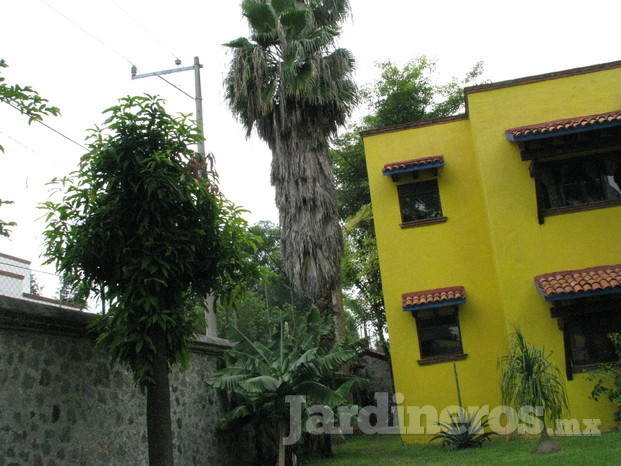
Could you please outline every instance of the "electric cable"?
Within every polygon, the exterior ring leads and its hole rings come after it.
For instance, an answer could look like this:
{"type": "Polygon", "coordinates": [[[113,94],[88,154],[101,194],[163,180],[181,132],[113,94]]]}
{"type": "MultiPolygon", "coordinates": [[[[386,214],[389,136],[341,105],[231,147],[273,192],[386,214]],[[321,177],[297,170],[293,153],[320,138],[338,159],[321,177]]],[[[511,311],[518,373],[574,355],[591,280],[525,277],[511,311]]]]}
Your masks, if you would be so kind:
{"type": "MultiPolygon", "coordinates": [[[[85,150],[89,151],[86,147],[79,143],[74,140],[68,136],[48,125],[42,121],[40,120],[34,120],[38,123],[49,129],[64,138],[85,150]]],[[[10,102],[4,102],[18,111],[23,114],[23,113],[20,109],[20,108],[10,102]]]]}
{"type": "Polygon", "coordinates": [[[132,65],[135,65],[131,60],[115,49],[105,43],[97,37],[81,26],[61,12],[52,6],[44,0],[40,1],[59,15],[64,18],[76,27],[106,48],[126,61],[132,65]]]}
{"type": "Polygon", "coordinates": [[[180,61],[177,55],[174,53],[153,34],[145,27],[139,22],[128,12],[123,8],[114,0],[112,0],[112,3],[128,17],[148,35],[154,40],[165,50],[171,55],[175,58],[175,62],[180,61]]]}
{"type": "Polygon", "coordinates": [[[63,164],[59,163],[56,161],[50,159],[34,149],[33,149],[6,133],[0,130],[0,134],[1,134],[11,140],[25,149],[42,158],[44,162],[58,166],[66,170],[70,171],[73,170],[63,164]]]}
{"type": "Polygon", "coordinates": [[[161,76],[162,75],[157,75],[157,77],[161,79],[184,94],[190,98],[191,100],[195,101],[196,99],[188,93],[178,86],[172,83],[166,79],[161,76]]]}

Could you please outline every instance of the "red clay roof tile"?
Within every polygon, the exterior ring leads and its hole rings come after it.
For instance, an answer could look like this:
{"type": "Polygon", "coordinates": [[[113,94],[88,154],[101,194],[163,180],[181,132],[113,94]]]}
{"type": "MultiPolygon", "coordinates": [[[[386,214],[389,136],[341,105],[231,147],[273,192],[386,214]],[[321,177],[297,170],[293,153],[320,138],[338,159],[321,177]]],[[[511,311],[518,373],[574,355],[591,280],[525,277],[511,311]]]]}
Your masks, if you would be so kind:
{"type": "Polygon", "coordinates": [[[443,155],[435,155],[437,156],[432,156],[408,160],[406,161],[388,163],[384,165],[382,172],[384,175],[388,175],[401,172],[405,172],[440,166],[444,164],[444,159],[443,155]]]}
{"type": "Polygon", "coordinates": [[[408,311],[427,308],[436,307],[461,303],[465,301],[465,290],[463,286],[450,287],[428,290],[406,293],[402,295],[402,305],[403,309],[408,311]]]}
{"type": "Polygon", "coordinates": [[[584,131],[593,129],[597,129],[602,126],[621,125],[621,110],[593,115],[583,116],[557,120],[525,126],[508,129],[505,132],[508,139],[512,141],[538,136],[543,137],[548,134],[553,133],[576,131],[584,131]]]}
{"type": "Polygon", "coordinates": [[[572,270],[555,272],[539,275],[535,277],[535,285],[546,301],[554,301],[566,299],[572,299],[587,296],[608,294],[621,292],[621,264],[616,265],[600,266],[577,270],[572,270]]]}

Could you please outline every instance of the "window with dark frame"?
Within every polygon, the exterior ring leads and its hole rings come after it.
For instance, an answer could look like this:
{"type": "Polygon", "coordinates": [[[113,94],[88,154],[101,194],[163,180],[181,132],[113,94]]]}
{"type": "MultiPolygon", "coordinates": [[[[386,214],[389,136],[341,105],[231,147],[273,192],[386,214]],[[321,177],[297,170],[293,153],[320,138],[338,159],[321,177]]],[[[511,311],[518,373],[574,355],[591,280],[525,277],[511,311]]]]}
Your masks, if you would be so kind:
{"type": "Polygon", "coordinates": [[[541,162],[535,165],[534,175],[537,185],[539,200],[540,215],[550,215],[594,208],[617,202],[621,205],[621,152],[611,152],[613,153],[598,154],[541,162]]]}
{"type": "Polygon", "coordinates": [[[569,344],[568,354],[571,359],[571,364],[574,372],[591,369],[595,364],[616,361],[617,357],[609,335],[615,332],[621,332],[621,312],[614,310],[613,311],[590,314],[568,318],[564,322],[565,341],[569,344]]]}
{"type": "Polygon", "coordinates": [[[406,224],[430,219],[443,218],[438,185],[438,181],[435,179],[430,180],[398,185],[397,185],[400,206],[402,222],[406,224]]]}
{"type": "Polygon", "coordinates": [[[457,306],[451,306],[422,310],[415,313],[421,359],[432,358],[463,354],[463,350],[457,306]]]}

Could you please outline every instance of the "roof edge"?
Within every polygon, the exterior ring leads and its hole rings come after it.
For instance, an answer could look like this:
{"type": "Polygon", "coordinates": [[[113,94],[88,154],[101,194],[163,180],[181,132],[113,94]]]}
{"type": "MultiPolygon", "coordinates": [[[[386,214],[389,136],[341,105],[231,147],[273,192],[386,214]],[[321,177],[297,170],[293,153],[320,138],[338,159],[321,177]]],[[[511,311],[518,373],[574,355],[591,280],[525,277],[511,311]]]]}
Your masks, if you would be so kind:
{"type": "Polygon", "coordinates": [[[621,68],[621,60],[611,62],[569,69],[553,72],[513,79],[486,84],[482,84],[464,88],[465,95],[499,89],[549,80],[567,77],[612,69],[621,68]]]}
{"type": "Polygon", "coordinates": [[[462,114],[446,117],[404,123],[362,131],[359,133],[362,138],[387,133],[394,132],[402,130],[434,125],[448,123],[456,121],[467,120],[469,116],[465,113],[462,114]]]}

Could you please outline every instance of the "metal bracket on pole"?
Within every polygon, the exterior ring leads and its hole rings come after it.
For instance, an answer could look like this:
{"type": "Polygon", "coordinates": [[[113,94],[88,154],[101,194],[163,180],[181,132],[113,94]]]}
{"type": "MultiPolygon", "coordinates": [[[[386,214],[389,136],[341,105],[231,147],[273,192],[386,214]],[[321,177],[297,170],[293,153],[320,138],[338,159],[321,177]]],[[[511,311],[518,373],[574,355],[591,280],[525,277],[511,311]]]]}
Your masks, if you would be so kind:
{"type": "MultiPolygon", "coordinates": [[[[137,79],[174,73],[178,72],[189,71],[194,69],[194,65],[185,67],[160,71],[146,73],[140,74],[136,74],[136,68],[132,66],[132,76],[131,74],[132,79],[137,79]]],[[[198,66],[202,69],[202,64],[198,66]]]]}
{"type": "MultiPolygon", "coordinates": [[[[135,65],[132,66],[131,71],[131,76],[133,80],[142,78],[158,76],[180,72],[193,70],[195,73],[195,96],[194,98],[196,106],[196,120],[198,124],[198,128],[200,133],[203,137],[199,143],[197,143],[197,151],[201,156],[205,157],[204,130],[203,119],[202,96],[200,78],[200,68],[204,67],[199,62],[199,57],[194,57],[194,65],[190,66],[146,73],[141,74],[137,74],[137,69],[135,65]]],[[[177,89],[184,93],[184,91],[177,89]]]]}

